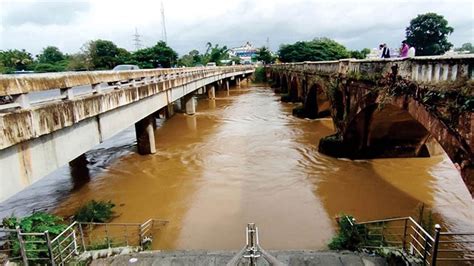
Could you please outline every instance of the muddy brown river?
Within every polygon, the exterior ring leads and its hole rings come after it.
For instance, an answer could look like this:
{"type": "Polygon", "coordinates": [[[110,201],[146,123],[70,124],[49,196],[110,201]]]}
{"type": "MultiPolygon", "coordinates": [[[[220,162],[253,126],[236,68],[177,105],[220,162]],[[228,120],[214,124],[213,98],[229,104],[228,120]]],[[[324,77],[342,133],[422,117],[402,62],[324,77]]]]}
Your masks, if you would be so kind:
{"type": "Polygon", "coordinates": [[[62,168],[25,191],[0,205],[1,215],[26,212],[35,209],[46,208],[65,216],[71,215],[77,207],[89,200],[110,200],[117,204],[115,222],[142,222],[150,218],[164,219],[169,221],[153,244],[156,249],[240,249],[244,243],[244,227],[249,222],[256,222],[259,228],[261,244],[268,249],[324,249],[335,230],[334,217],[341,213],[353,214],[359,221],[399,216],[416,216],[417,208],[423,203],[434,211],[436,221],[451,230],[468,231],[474,227],[474,204],[457,171],[445,154],[426,158],[386,159],[352,161],[328,157],[317,152],[317,144],[320,138],[333,133],[334,129],[330,119],[307,120],[294,117],[290,114],[294,105],[282,103],[269,87],[254,85],[232,88],[228,96],[225,91],[218,91],[216,100],[200,99],[196,114],[192,116],[179,113],[166,121],[160,121],[156,133],[157,154],[142,157],[135,153],[135,141],[133,127],[87,153],[90,164],[90,180],[86,182],[72,181],[68,167],[62,168]]]}

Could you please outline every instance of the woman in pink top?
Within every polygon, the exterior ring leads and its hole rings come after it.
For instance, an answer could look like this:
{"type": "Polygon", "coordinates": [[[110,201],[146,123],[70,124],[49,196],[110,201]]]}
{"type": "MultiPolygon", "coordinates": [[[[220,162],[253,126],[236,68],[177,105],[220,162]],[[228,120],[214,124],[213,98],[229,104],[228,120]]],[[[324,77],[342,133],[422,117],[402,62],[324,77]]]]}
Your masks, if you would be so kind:
{"type": "Polygon", "coordinates": [[[407,57],[408,56],[409,46],[406,42],[405,40],[403,41],[402,42],[402,46],[400,52],[400,57],[403,58],[407,57]]]}

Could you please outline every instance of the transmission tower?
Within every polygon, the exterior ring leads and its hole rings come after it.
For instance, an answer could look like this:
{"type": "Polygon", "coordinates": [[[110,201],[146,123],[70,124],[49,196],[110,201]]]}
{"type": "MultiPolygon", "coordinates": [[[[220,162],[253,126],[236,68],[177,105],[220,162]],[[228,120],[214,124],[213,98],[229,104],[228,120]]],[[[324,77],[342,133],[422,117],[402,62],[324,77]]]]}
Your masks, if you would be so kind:
{"type": "Polygon", "coordinates": [[[165,16],[165,12],[164,8],[163,1],[161,1],[161,12],[162,28],[162,38],[165,43],[167,43],[167,36],[166,27],[165,16]]]}
{"type": "Polygon", "coordinates": [[[138,32],[137,28],[135,28],[135,34],[132,36],[134,37],[133,40],[135,48],[135,50],[139,50],[142,46],[141,41],[141,36],[138,32]]]}
{"type": "Polygon", "coordinates": [[[270,49],[270,41],[268,36],[266,40],[266,45],[267,49],[270,49]]]}

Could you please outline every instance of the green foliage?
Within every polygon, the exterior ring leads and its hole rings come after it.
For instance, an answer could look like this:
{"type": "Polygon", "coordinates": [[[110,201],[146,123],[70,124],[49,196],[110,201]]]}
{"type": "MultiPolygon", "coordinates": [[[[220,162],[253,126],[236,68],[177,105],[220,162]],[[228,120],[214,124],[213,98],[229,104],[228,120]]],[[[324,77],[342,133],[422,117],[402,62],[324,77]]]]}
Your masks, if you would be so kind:
{"type": "Polygon", "coordinates": [[[204,56],[203,63],[207,64],[207,63],[211,62],[215,62],[218,66],[222,65],[221,61],[229,59],[229,55],[228,53],[229,49],[225,45],[221,47],[220,48],[218,43],[213,46],[209,41],[207,44],[207,48],[206,52],[204,56]]]}
{"type": "MultiPolygon", "coordinates": [[[[43,212],[36,212],[29,216],[21,218],[13,217],[3,218],[2,224],[5,228],[14,229],[18,226],[23,233],[41,233],[48,231],[51,238],[53,238],[66,229],[67,225],[63,224],[63,219],[57,216],[43,212]]],[[[26,246],[27,257],[36,258],[47,258],[49,257],[47,245],[43,236],[27,236],[22,236],[26,246]]],[[[21,252],[17,236],[12,234],[9,239],[12,241],[13,257],[20,256],[21,252]]]]}
{"type": "Polygon", "coordinates": [[[91,64],[94,69],[112,69],[118,62],[119,48],[112,42],[107,40],[103,40],[99,39],[100,40],[95,40],[87,43],[85,48],[85,52],[91,64]]]}
{"type": "Polygon", "coordinates": [[[448,21],[442,16],[435,13],[426,13],[418,16],[410,21],[410,25],[406,29],[406,40],[409,45],[415,47],[417,55],[440,55],[449,50],[453,45],[447,40],[447,36],[452,33],[454,29],[448,25],[448,21]]]}
{"type": "Polygon", "coordinates": [[[259,67],[255,69],[254,76],[254,82],[260,83],[265,81],[266,79],[266,75],[265,68],[263,67],[259,67]]]}
{"type": "Polygon", "coordinates": [[[49,47],[44,48],[42,52],[37,57],[39,63],[48,64],[52,64],[65,60],[65,56],[57,47],[51,46],[47,46],[49,47]]]}
{"type": "Polygon", "coordinates": [[[363,49],[359,51],[355,50],[350,51],[350,56],[351,58],[360,59],[365,59],[368,54],[370,54],[370,49],[366,48],[363,49]]]}
{"type": "Polygon", "coordinates": [[[178,61],[178,65],[180,66],[193,67],[199,65],[204,65],[203,62],[203,55],[200,54],[199,51],[195,50],[191,50],[188,54],[182,56],[178,61]]]}
{"type": "Polygon", "coordinates": [[[15,49],[13,50],[0,51],[0,63],[3,73],[9,73],[15,71],[27,70],[31,69],[34,60],[31,54],[24,49],[20,50],[15,49]]]}
{"type": "Polygon", "coordinates": [[[270,51],[267,47],[261,47],[258,51],[257,53],[256,60],[261,61],[265,64],[269,64],[274,63],[275,59],[270,51]]]}
{"type": "Polygon", "coordinates": [[[461,47],[453,49],[456,51],[468,53],[474,53],[474,45],[473,47],[472,43],[463,43],[461,47]]]}
{"type": "Polygon", "coordinates": [[[340,44],[335,41],[328,38],[318,38],[311,41],[300,41],[293,44],[283,45],[280,48],[278,53],[279,57],[282,62],[292,62],[315,61],[319,61],[336,60],[350,57],[350,54],[344,46],[340,44]]]}
{"type": "Polygon", "coordinates": [[[98,222],[102,223],[107,222],[111,219],[114,213],[112,209],[116,206],[111,201],[105,202],[107,201],[98,201],[92,200],[80,208],[74,215],[74,219],[79,222],[98,222]]]}
{"type": "Polygon", "coordinates": [[[163,41],[159,41],[156,45],[148,48],[141,49],[132,54],[132,58],[133,62],[134,62],[142,68],[154,68],[163,67],[168,68],[174,66],[177,62],[178,56],[176,52],[171,48],[163,41]]]}
{"type": "Polygon", "coordinates": [[[364,242],[364,238],[361,232],[365,232],[365,229],[363,225],[354,224],[352,221],[355,221],[352,216],[341,214],[338,218],[337,222],[339,227],[339,230],[337,235],[333,237],[331,241],[327,246],[332,250],[349,250],[353,251],[357,250],[360,245],[364,242]]]}

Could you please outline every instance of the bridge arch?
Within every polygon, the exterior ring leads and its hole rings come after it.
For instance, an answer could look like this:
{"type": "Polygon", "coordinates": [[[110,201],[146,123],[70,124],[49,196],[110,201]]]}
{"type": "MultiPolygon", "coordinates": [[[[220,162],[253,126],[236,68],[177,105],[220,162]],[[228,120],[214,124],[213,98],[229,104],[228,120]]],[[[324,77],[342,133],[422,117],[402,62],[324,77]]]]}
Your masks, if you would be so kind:
{"type": "Polygon", "coordinates": [[[458,133],[450,129],[447,125],[420,103],[412,98],[396,97],[389,102],[385,102],[379,97],[372,103],[359,104],[358,112],[348,118],[347,125],[343,130],[342,137],[345,152],[351,158],[410,157],[427,157],[434,151],[429,148],[432,141],[436,140],[452,161],[461,172],[467,187],[474,186],[473,173],[473,166],[469,160],[474,155],[469,145],[458,133]]]}
{"type": "Polygon", "coordinates": [[[299,89],[298,90],[299,86],[298,78],[296,76],[292,76],[294,77],[291,77],[291,80],[289,84],[289,91],[288,95],[289,97],[289,101],[293,102],[297,102],[299,100],[300,96],[299,89]]]}
{"type": "Polygon", "coordinates": [[[282,74],[280,79],[281,81],[281,92],[285,93],[288,92],[288,79],[286,74],[282,74]]]}
{"type": "Polygon", "coordinates": [[[322,84],[318,83],[311,83],[309,88],[303,100],[303,105],[304,117],[312,119],[328,116],[331,114],[331,103],[326,93],[322,84]]]}

